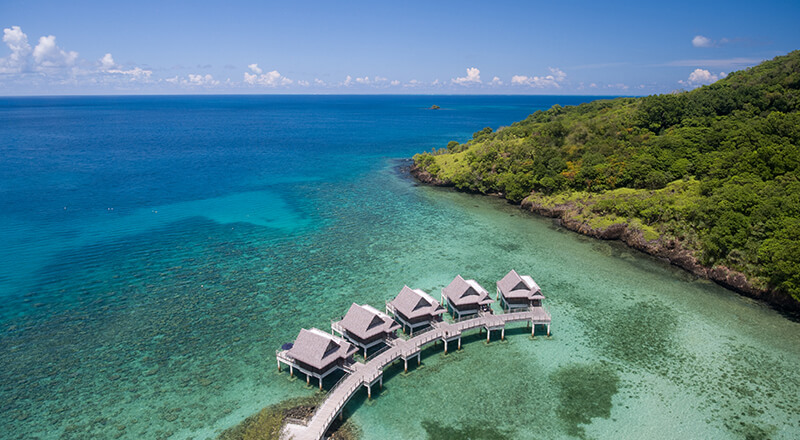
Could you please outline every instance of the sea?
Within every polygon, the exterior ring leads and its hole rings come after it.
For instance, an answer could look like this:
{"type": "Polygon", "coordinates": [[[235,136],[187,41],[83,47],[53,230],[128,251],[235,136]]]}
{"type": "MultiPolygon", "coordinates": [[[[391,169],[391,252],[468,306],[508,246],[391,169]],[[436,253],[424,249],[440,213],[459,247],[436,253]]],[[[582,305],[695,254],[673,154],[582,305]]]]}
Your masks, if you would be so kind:
{"type": "Polygon", "coordinates": [[[532,336],[524,324],[486,342],[483,334],[467,337],[461,351],[425,350],[420,366],[390,368],[383,388],[369,399],[361,390],[344,411],[364,439],[800,439],[800,323],[775,310],[613,242],[585,238],[496,198],[421,185],[408,176],[409,159],[416,153],[442,148],[452,139],[463,143],[483,127],[500,128],[556,104],[567,106],[599,99],[591,96],[120,96],[0,98],[0,438],[10,439],[211,439],[266,407],[290,398],[314,396],[318,388],[277,369],[275,351],[305,328],[327,329],[355,302],[380,308],[406,285],[436,296],[457,274],[475,280],[494,294],[496,281],[512,269],[532,276],[541,287],[553,320],[552,333],[532,336]]]}

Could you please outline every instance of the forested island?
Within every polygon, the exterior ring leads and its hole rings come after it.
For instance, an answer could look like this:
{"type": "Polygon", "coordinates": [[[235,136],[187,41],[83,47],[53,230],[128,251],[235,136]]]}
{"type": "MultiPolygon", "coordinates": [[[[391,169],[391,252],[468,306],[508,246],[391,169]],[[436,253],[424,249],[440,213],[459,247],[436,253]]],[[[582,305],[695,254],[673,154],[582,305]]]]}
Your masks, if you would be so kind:
{"type": "Polygon", "coordinates": [[[800,310],[800,79],[800,50],[792,52],[694,90],[639,98],[620,98],[534,112],[526,119],[495,131],[488,127],[475,133],[467,143],[452,141],[443,149],[415,155],[412,173],[423,182],[501,196],[536,213],[560,219],[565,227],[597,238],[620,239],[635,247],[735,290],[794,311],[800,310]]]}

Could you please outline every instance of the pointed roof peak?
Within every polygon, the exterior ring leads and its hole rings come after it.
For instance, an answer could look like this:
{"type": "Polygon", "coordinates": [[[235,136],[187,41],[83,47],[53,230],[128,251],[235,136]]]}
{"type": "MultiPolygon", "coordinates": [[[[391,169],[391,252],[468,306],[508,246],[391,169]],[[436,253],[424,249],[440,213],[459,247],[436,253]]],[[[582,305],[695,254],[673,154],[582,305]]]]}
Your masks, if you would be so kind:
{"type": "Polygon", "coordinates": [[[310,329],[301,329],[292,347],[288,352],[289,356],[312,367],[322,369],[327,367],[337,360],[351,355],[355,352],[355,348],[349,343],[343,339],[322,331],[316,328],[310,329]]]}
{"type": "Polygon", "coordinates": [[[459,306],[468,306],[481,304],[481,305],[493,302],[489,296],[487,291],[478,283],[474,280],[465,280],[461,275],[457,275],[451,283],[442,290],[450,303],[459,306]]]}
{"type": "Polygon", "coordinates": [[[504,297],[509,298],[516,298],[539,299],[544,298],[541,294],[541,290],[537,283],[529,275],[519,275],[513,268],[507,275],[497,282],[497,288],[504,297]]]}
{"type": "Polygon", "coordinates": [[[412,319],[427,316],[437,316],[444,313],[443,307],[432,297],[420,289],[412,289],[405,285],[394,299],[389,302],[396,310],[407,318],[412,319]]]}
{"type": "Polygon", "coordinates": [[[382,332],[390,332],[399,327],[388,315],[366,304],[360,305],[353,303],[345,316],[339,323],[347,332],[360,338],[365,339],[382,332]]]}

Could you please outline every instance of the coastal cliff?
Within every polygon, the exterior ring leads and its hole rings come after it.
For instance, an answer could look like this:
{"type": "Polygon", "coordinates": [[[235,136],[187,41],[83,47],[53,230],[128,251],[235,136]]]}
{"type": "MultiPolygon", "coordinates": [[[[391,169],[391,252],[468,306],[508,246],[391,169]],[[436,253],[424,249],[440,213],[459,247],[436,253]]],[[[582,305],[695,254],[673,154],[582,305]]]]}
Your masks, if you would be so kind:
{"type": "Polygon", "coordinates": [[[521,208],[541,216],[558,219],[561,226],[574,232],[604,240],[618,240],[635,249],[655,257],[662,259],[699,277],[709,279],[722,286],[741,294],[752,297],[791,311],[800,311],[797,301],[787,294],[770,289],[758,286],[743,273],[721,265],[708,267],[701,264],[694,251],[685,247],[684,243],[674,238],[666,238],[659,236],[650,240],[646,239],[644,231],[635,225],[631,225],[626,222],[614,223],[604,227],[594,227],[587,223],[578,219],[580,211],[570,204],[551,206],[546,206],[527,197],[521,204],[521,208]]]}
{"type": "MultiPolygon", "coordinates": [[[[539,194],[532,194],[519,204],[521,209],[543,217],[556,219],[559,225],[573,232],[603,240],[618,240],[632,248],[652,256],[666,261],[698,277],[708,279],[724,287],[746,296],[763,301],[793,314],[800,312],[800,304],[790,295],[765,286],[762,282],[750,280],[746,274],[721,265],[708,266],[701,263],[694,250],[687,248],[687,244],[673,237],[668,238],[661,235],[651,235],[652,231],[638,222],[619,219],[610,222],[601,218],[599,222],[585,220],[583,204],[574,202],[560,203],[548,202],[546,196],[539,194]]],[[[409,168],[410,174],[421,183],[443,187],[453,187],[452,182],[443,181],[415,164],[409,168]]],[[[504,197],[503,193],[485,193],[489,196],[504,197]]]]}
{"type": "Polygon", "coordinates": [[[620,98],[535,112],[526,119],[495,131],[488,127],[477,132],[465,143],[451,141],[445,148],[415,155],[411,172],[420,182],[501,197],[537,214],[557,219],[565,228],[596,238],[617,240],[733,290],[795,312],[800,311],[800,97],[800,51],[796,51],[691,91],[640,98],[620,98]]]}

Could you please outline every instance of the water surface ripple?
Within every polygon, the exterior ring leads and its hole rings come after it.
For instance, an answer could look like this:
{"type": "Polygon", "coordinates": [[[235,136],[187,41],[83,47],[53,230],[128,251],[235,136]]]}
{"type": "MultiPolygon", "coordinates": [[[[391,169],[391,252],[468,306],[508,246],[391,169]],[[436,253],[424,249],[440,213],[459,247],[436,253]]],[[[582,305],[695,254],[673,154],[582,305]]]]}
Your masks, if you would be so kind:
{"type": "Polygon", "coordinates": [[[764,306],[612,243],[594,241],[560,229],[499,200],[418,185],[398,170],[399,158],[468,137],[483,126],[504,126],[540,108],[586,101],[588,97],[185,97],[0,99],[0,235],[5,243],[0,250],[0,429],[3,438],[139,438],[208,439],[269,404],[316,392],[275,369],[274,350],[304,327],[326,328],[355,301],[381,305],[405,284],[437,294],[459,272],[489,288],[511,268],[532,275],[543,289],[554,322],[552,339],[511,330],[506,342],[475,340],[446,356],[435,350],[425,352],[421,368],[391,369],[383,391],[371,401],[359,394],[347,410],[367,438],[495,439],[588,438],[796,438],[800,436],[800,326],[764,306]]]}

